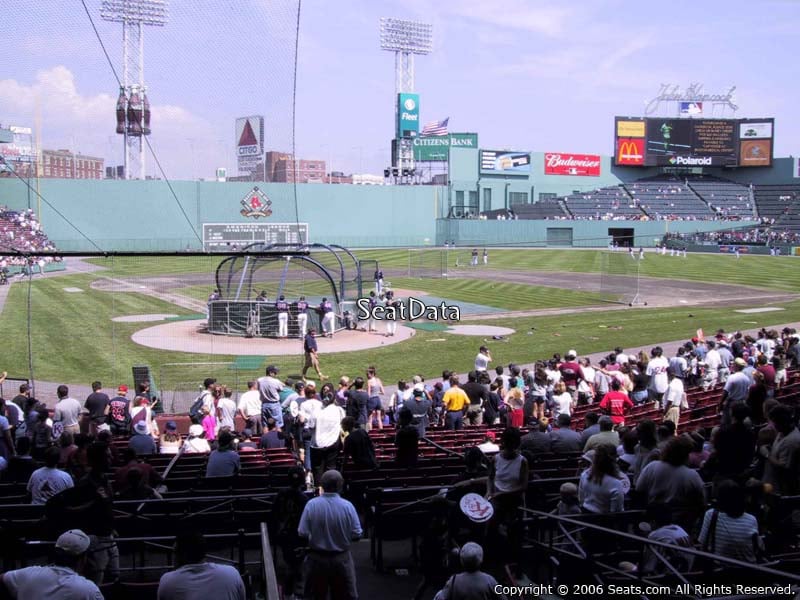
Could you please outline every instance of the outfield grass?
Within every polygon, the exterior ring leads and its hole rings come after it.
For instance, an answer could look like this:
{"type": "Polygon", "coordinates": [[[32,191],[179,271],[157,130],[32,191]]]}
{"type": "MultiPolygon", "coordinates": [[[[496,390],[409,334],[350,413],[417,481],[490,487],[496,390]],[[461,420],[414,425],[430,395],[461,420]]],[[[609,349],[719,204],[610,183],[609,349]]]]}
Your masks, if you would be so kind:
{"type": "MultiPolygon", "coordinates": [[[[31,298],[35,377],[39,380],[86,384],[96,378],[108,381],[129,381],[131,365],[150,364],[157,376],[162,364],[176,362],[232,362],[236,357],[161,351],[139,346],[130,340],[131,333],[149,325],[145,323],[116,323],[109,320],[114,316],[148,313],[188,314],[186,310],[140,294],[102,292],[89,289],[90,274],[34,280],[31,298]],[[81,293],[64,293],[63,287],[76,287],[86,290],[81,293]]],[[[489,341],[497,363],[527,362],[575,347],[581,353],[605,350],[619,345],[629,349],[664,341],[688,338],[701,326],[707,331],[765,326],[800,320],[800,301],[784,304],[785,311],[748,315],[735,313],[732,308],[718,309],[711,308],[633,309],[539,317],[492,319],[487,324],[511,327],[518,332],[504,341],[489,341]]],[[[468,370],[483,338],[459,336],[438,332],[418,332],[414,338],[399,345],[358,352],[326,354],[324,339],[321,343],[323,371],[332,376],[361,373],[370,363],[379,366],[385,381],[392,382],[417,372],[432,378],[445,368],[468,370]]],[[[28,374],[26,322],[27,285],[14,283],[0,319],[0,334],[5,342],[4,363],[1,368],[13,376],[28,374]]],[[[298,373],[301,357],[271,356],[263,359],[281,366],[284,374],[298,373]]],[[[209,369],[223,378],[231,374],[209,369]]]]}

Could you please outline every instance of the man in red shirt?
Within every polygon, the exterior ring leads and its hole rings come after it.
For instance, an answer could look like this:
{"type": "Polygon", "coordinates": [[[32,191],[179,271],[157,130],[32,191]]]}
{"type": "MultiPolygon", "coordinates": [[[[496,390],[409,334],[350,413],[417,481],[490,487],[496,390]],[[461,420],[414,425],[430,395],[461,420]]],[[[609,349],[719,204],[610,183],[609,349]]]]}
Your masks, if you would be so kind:
{"type": "Polygon", "coordinates": [[[623,414],[634,406],[628,395],[621,391],[621,384],[618,378],[612,378],[611,383],[611,390],[604,396],[599,405],[601,409],[607,412],[610,416],[614,425],[624,424],[625,419],[623,414]]]}
{"type": "Polygon", "coordinates": [[[756,370],[764,375],[764,383],[767,390],[767,398],[773,398],[775,393],[775,385],[776,371],[772,364],[770,364],[765,354],[760,354],[757,360],[757,366],[756,370]]]}
{"type": "Polygon", "coordinates": [[[559,371],[569,393],[573,396],[573,400],[577,402],[577,390],[579,382],[586,379],[581,366],[577,361],[577,354],[575,350],[569,350],[565,356],[566,360],[559,367],[559,371]]]}

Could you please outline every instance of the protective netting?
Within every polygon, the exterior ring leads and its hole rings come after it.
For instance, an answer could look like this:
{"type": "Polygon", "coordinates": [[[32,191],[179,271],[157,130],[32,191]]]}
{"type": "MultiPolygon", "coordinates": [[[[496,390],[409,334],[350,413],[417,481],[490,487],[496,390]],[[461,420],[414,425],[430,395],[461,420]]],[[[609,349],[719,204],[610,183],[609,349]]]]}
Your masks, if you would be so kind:
{"type": "MultiPolygon", "coordinates": [[[[447,277],[448,269],[448,257],[451,252],[449,249],[437,248],[429,249],[409,249],[408,254],[408,276],[414,278],[442,278],[447,277]]],[[[454,255],[457,250],[452,250],[454,255]]]]}
{"type": "Polygon", "coordinates": [[[641,262],[644,258],[644,254],[640,254],[638,250],[619,249],[619,250],[600,252],[600,291],[608,301],[630,304],[640,303],[641,299],[639,295],[639,275],[641,262]]]}

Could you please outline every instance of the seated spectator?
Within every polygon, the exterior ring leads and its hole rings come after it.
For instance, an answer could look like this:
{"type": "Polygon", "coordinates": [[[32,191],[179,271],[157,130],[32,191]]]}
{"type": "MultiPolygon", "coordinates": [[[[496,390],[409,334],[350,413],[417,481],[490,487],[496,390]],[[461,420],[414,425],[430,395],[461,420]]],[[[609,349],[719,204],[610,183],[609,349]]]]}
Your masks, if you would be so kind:
{"type": "Polygon", "coordinates": [[[78,448],[75,444],[73,434],[70,432],[64,431],[58,441],[58,446],[60,450],[59,468],[64,468],[68,465],[70,457],[78,448]]]}
{"type": "Polygon", "coordinates": [[[37,505],[44,505],[52,497],[62,491],[73,487],[73,481],[69,474],[57,468],[60,457],[60,452],[58,448],[51,447],[45,450],[44,457],[45,466],[38,469],[33,472],[27,485],[27,491],[31,499],[31,503],[37,505]]]}
{"type": "Polygon", "coordinates": [[[620,473],[617,463],[616,447],[606,444],[601,444],[585,457],[592,465],[581,474],[578,491],[579,501],[584,510],[593,513],[599,513],[620,512],[624,510],[625,486],[623,482],[623,476],[627,481],[627,477],[620,473]]]}
{"type": "Polygon", "coordinates": [[[566,414],[560,414],[557,420],[557,428],[550,431],[550,451],[557,454],[564,454],[578,452],[582,451],[584,445],[581,434],[571,429],[571,416],[566,414]]]}
{"type": "MultiPolygon", "coordinates": [[[[647,539],[676,546],[676,550],[666,550],[662,548],[658,548],[659,553],[668,560],[669,564],[680,572],[686,572],[691,570],[694,560],[694,556],[681,552],[678,548],[687,548],[692,546],[691,536],[681,527],[672,523],[672,513],[667,507],[657,507],[651,511],[653,518],[654,530],[649,523],[645,523],[645,531],[649,531],[647,539]]],[[[668,572],[669,570],[650,549],[649,545],[645,550],[644,558],[640,570],[645,574],[668,572]]]]}
{"type": "Polygon", "coordinates": [[[676,523],[682,526],[691,526],[705,505],[703,482],[697,472],[687,466],[688,459],[692,446],[690,441],[682,437],[673,437],[666,445],[660,459],[649,463],[642,471],[636,483],[636,490],[648,507],[659,505],[665,505],[672,508],[676,523]]]}
{"type": "Polygon", "coordinates": [[[459,555],[463,571],[449,578],[444,588],[437,593],[433,600],[467,600],[489,598],[506,599],[505,595],[496,591],[499,585],[492,576],[480,570],[483,559],[483,550],[481,546],[473,542],[468,542],[462,546],[459,555]]]}
{"type": "Polygon", "coordinates": [[[549,427],[549,421],[546,417],[539,420],[529,433],[521,437],[521,451],[525,454],[531,457],[535,457],[539,454],[545,454],[551,452],[551,437],[548,431],[549,427]]]}
{"type": "Polygon", "coordinates": [[[267,431],[260,437],[260,447],[263,449],[277,449],[286,447],[286,441],[283,436],[282,432],[278,431],[276,420],[269,416],[266,421],[267,431]]]}
{"type": "Polygon", "coordinates": [[[258,444],[251,439],[253,434],[249,428],[245,428],[237,437],[236,446],[238,452],[252,452],[258,450],[258,444]]]}
{"type": "Polygon", "coordinates": [[[564,516],[577,515],[583,513],[580,504],[578,487],[574,483],[566,482],[561,485],[559,491],[560,498],[554,513],[560,516],[564,516]]]}
{"type": "Polygon", "coordinates": [[[210,441],[214,441],[216,439],[217,421],[216,417],[211,411],[211,407],[207,406],[202,406],[202,414],[201,425],[205,433],[205,438],[210,441]]]}
{"type": "Polygon", "coordinates": [[[704,551],[750,563],[756,563],[762,550],[757,521],[754,516],[745,512],[745,490],[734,481],[727,480],[720,483],[717,489],[717,507],[708,510],[704,515],[702,527],[698,540],[704,551]]]}
{"type": "Polygon", "coordinates": [[[690,468],[697,469],[701,468],[711,453],[705,448],[705,440],[702,434],[698,431],[694,431],[689,434],[685,434],[691,439],[693,445],[689,457],[688,465],[690,468]]]}
{"type": "Polygon", "coordinates": [[[632,481],[635,483],[639,475],[644,467],[651,462],[658,459],[660,455],[660,451],[658,447],[656,433],[657,428],[655,422],[649,419],[644,419],[637,424],[636,428],[636,432],[638,440],[635,451],[635,460],[631,470],[632,476],[632,481]]]}
{"type": "Polygon", "coordinates": [[[159,446],[159,453],[171,455],[176,454],[179,452],[183,442],[181,436],[177,431],[177,423],[174,421],[167,421],[165,425],[165,429],[160,439],[159,446]]]}
{"type": "Polygon", "coordinates": [[[122,452],[122,458],[123,464],[115,470],[114,477],[113,488],[116,494],[124,493],[128,487],[127,476],[129,471],[135,468],[141,473],[144,484],[154,488],[158,486],[162,483],[162,478],[151,465],[138,459],[134,450],[130,448],[125,448],[122,452]]]}
{"type": "Polygon", "coordinates": [[[175,546],[176,569],[166,573],[161,577],[158,589],[158,600],[193,600],[210,599],[245,600],[246,596],[244,583],[239,573],[233,566],[206,562],[206,545],[204,537],[197,532],[179,534],[176,539],[175,546]]]}
{"type": "Polygon", "coordinates": [[[412,467],[416,466],[419,452],[419,432],[417,427],[412,424],[413,416],[410,410],[405,407],[398,412],[398,428],[395,438],[395,445],[396,449],[395,460],[396,465],[402,467],[412,467]]]}
{"type": "Polygon", "coordinates": [[[614,425],[610,416],[601,416],[598,423],[600,431],[589,438],[584,447],[584,452],[595,449],[601,445],[609,445],[616,449],[620,442],[619,434],[612,429],[614,425]]]}
{"type": "Polygon", "coordinates": [[[4,573],[1,579],[3,586],[11,597],[20,600],[33,600],[43,598],[57,599],[62,598],[94,600],[103,598],[99,588],[91,581],[83,577],[87,562],[87,553],[91,544],[89,536],[80,530],[72,529],[61,534],[56,541],[52,564],[47,566],[32,566],[4,573]]]}
{"type": "Polygon", "coordinates": [[[222,431],[219,436],[217,449],[211,452],[208,460],[206,472],[206,477],[230,477],[238,474],[240,467],[240,458],[238,453],[232,448],[233,442],[233,435],[228,431],[222,431]]]}
{"type": "Polygon", "coordinates": [[[155,443],[150,430],[146,421],[140,419],[133,427],[133,434],[129,440],[128,447],[135,451],[138,456],[151,455],[156,453],[155,443]]]}
{"type": "Polygon", "coordinates": [[[496,435],[494,431],[487,431],[485,436],[483,442],[476,447],[485,455],[492,455],[496,454],[500,451],[500,447],[496,442],[496,435]]]}
{"type": "Polygon", "coordinates": [[[209,443],[205,438],[205,432],[201,424],[194,424],[189,427],[188,436],[184,443],[183,450],[185,454],[198,453],[209,453],[211,450],[209,443]]]}
{"type": "Polygon", "coordinates": [[[141,468],[137,465],[127,470],[125,480],[125,490],[116,496],[118,500],[141,500],[162,499],[162,496],[148,484],[141,468]]]}
{"type": "Polygon", "coordinates": [[[618,463],[623,473],[629,473],[636,462],[636,448],[638,441],[638,436],[635,430],[629,429],[622,435],[621,446],[618,450],[618,463]]]}
{"type": "Polygon", "coordinates": [[[16,443],[16,454],[8,459],[8,465],[6,470],[3,475],[3,481],[10,483],[27,483],[31,475],[36,468],[36,464],[30,454],[31,450],[31,441],[29,437],[25,436],[18,439],[16,443]]]}
{"type": "Polygon", "coordinates": [[[367,469],[376,469],[378,466],[375,455],[375,451],[373,443],[367,432],[360,427],[360,423],[352,417],[346,417],[341,421],[341,426],[346,435],[344,442],[344,455],[346,460],[349,458],[354,466],[367,469]]]}
{"type": "Polygon", "coordinates": [[[45,451],[53,445],[54,441],[52,430],[52,425],[49,421],[49,412],[47,408],[42,405],[35,409],[35,422],[30,429],[33,447],[32,448],[32,455],[35,459],[39,460],[44,459],[45,451]]]}
{"type": "Polygon", "coordinates": [[[600,430],[598,422],[600,417],[600,414],[594,411],[588,411],[584,418],[584,428],[581,433],[581,451],[584,448],[586,443],[591,436],[599,432],[600,430]]]}

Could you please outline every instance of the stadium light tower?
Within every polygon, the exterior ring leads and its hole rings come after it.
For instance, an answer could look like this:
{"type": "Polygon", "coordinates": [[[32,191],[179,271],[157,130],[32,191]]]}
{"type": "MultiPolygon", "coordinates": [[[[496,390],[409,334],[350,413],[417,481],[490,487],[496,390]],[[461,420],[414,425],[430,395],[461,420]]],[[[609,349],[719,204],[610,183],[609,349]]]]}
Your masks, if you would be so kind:
{"type": "MultiPolygon", "coordinates": [[[[425,55],[430,53],[432,49],[432,24],[393,18],[381,17],[380,22],[380,32],[381,50],[395,52],[395,73],[394,118],[397,119],[400,111],[399,98],[401,93],[414,93],[414,55],[425,55]]],[[[413,173],[414,165],[412,139],[406,136],[398,135],[396,155],[393,166],[400,177],[413,173]]]]}
{"type": "Polygon", "coordinates": [[[167,0],[103,0],[101,8],[101,17],[107,21],[122,23],[123,45],[122,82],[116,107],[117,125],[117,133],[123,135],[124,143],[124,166],[126,179],[145,179],[145,143],[144,136],[150,135],[150,105],[144,80],[144,49],[143,30],[144,26],[164,26],[168,19],[167,0]]]}

